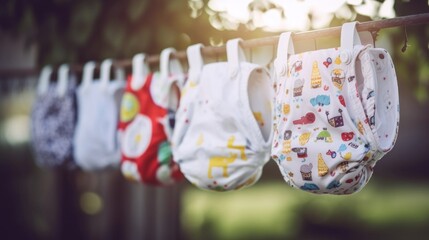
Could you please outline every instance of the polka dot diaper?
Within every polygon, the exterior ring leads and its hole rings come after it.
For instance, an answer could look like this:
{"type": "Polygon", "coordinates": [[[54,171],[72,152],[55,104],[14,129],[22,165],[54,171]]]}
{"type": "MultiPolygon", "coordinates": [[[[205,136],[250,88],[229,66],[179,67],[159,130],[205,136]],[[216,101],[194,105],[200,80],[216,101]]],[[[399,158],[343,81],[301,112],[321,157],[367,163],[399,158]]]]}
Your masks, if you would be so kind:
{"type": "MultiPolygon", "coordinates": [[[[183,177],[178,166],[172,159],[172,154],[170,144],[170,140],[174,124],[175,109],[179,101],[178,96],[174,91],[173,85],[180,85],[184,78],[183,74],[170,74],[170,76],[159,73],[149,73],[147,68],[147,74],[134,70],[136,64],[142,65],[143,62],[138,63],[134,62],[133,70],[142,75],[130,77],[128,80],[125,93],[122,99],[120,115],[120,121],[119,130],[121,137],[121,150],[122,154],[121,169],[124,176],[128,179],[154,185],[165,185],[180,181],[183,177]]],[[[162,52],[162,61],[167,61],[163,58],[169,57],[168,52],[162,52]]],[[[139,56],[136,56],[134,61],[138,61],[139,56]]]]}

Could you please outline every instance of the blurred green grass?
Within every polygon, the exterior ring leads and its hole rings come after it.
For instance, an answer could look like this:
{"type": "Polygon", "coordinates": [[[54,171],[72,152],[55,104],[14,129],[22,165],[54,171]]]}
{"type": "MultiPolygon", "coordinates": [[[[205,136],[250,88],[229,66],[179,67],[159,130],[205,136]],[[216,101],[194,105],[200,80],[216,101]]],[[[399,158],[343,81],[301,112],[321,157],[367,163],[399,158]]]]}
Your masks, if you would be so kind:
{"type": "Polygon", "coordinates": [[[221,193],[205,191],[190,187],[184,191],[182,201],[182,224],[188,239],[232,239],[236,240],[245,239],[386,239],[427,239],[429,232],[429,188],[424,183],[416,184],[410,183],[404,184],[388,182],[371,181],[361,192],[347,196],[315,195],[288,187],[285,183],[277,182],[260,183],[250,188],[235,192],[221,193]]]}

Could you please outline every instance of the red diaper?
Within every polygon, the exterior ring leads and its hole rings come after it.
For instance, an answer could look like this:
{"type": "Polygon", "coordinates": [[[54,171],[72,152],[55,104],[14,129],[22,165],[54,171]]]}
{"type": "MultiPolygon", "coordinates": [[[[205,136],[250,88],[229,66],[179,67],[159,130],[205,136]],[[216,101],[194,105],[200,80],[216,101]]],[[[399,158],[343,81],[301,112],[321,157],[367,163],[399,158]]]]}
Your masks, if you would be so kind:
{"type": "Polygon", "coordinates": [[[174,114],[175,110],[169,109],[168,104],[172,96],[178,96],[178,94],[170,94],[173,81],[162,80],[159,73],[151,74],[147,75],[144,85],[139,90],[134,90],[131,86],[131,81],[132,77],[128,77],[125,93],[123,96],[121,105],[119,129],[121,142],[121,170],[124,176],[128,179],[145,183],[157,185],[167,185],[181,180],[183,176],[179,169],[179,166],[173,161],[169,138],[174,126],[174,114]]]}

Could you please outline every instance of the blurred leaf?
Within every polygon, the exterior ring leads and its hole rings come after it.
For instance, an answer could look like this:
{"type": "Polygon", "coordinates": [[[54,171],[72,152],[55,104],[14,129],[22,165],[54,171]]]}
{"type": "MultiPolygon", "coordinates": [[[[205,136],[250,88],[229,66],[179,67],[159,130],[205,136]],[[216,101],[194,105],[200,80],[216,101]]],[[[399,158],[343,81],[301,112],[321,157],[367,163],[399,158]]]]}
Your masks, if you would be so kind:
{"type": "Polygon", "coordinates": [[[32,9],[30,6],[26,6],[23,11],[23,14],[22,19],[20,23],[19,29],[24,32],[33,33],[35,20],[34,17],[32,9]]]}
{"type": "Polygon", "coordinates": [[[69,36],[73,43],[77,44],[79,46],[83,45],[87,42],[89,37],[92,32],[94,25],[94,23],[98,16],[101,8],[101,3],[97,1],[92,1],[88,2],[81,2],[77,4],[73,7],[71,16],[69,32],[69,36]]]}
{"type": "Polygon", "coordinates": [[[63,63],[66,55],[67,50],[66,49],[63,45],[61,41],[52,41],[52,44],[50,45],[51,49],[52,50],[44,54],[46,54],[46,62],[43,64],[59,64],[63,63]]]}
{"type": "Polygon", "coordinates": [[[418,101],[424,103],[422,102],[426,102],[428,99],[428,91],[426,87],[424,85],[420,84],[416,89],[415,91],[415,95],[418,101]]]}
{"type": "Polygon", "coordinates": [[[425,84],[429,83],[429,64],[425,59],[421,59],[423,60],[419,61],[419,76],[418,78],[420,83],[424,83],[425,84]]]}
{"type": "Polygon", "coordinates": [[[152,37],[150,29],[143,29],[137,33],[132,35],[128,38],[127,37],[126,42],[124,50],[124,55],[130,57],[137,53],[144,52],[148,49],[151,44],[152,40],[152,37]]]}
{"type": "MultiPolygon", "coordinates": [[[[6,17],[8,18],[13,16],[15,11],[15,6],[16,2],[12,0],[10,0],[3,3],[0,9],[0,17],[6,17]]],[[[0,23],[1,25],[1,21],[0,23]]]]}
{"type": "Polygon", "coordinates": [[[74,0],[53,0],[53,2],[52,0],[53,4],[59,5],[63,5],[72,1],[74,0]]]}
{"type": "Polygon", "coordinates": [[[158,42],[158,45],[163,49],[168,47],[175,46],[176,38],[176,33],[170,28],[166,26],[161,26],[158,30],[157,28],[157,33],[156,38],[158,42]]]}
{"type": "Polygon", "coordinates": [[[108,45],[112,48],[111,50],[115,51],[120,48],[124,40],[125,34],[125,28],[121,22],[115,19],[109,19],[105,26],[103,30],[103,38],[108,45]]]}
{"type": "Polygon", "coordinates": [[[128,6],[128,14],[129,18],[131,21],[135,21],[142,16],[147,9],[149,4],[149,0],[131,0],[128,6]]]}

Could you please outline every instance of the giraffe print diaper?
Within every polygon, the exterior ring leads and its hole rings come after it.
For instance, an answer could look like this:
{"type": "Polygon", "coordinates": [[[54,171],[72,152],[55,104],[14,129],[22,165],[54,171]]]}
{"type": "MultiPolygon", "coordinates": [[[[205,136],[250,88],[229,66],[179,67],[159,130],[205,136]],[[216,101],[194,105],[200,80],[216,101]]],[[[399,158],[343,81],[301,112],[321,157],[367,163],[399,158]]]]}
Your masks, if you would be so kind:
{"type": "Polygon", "coordinates": [[[218,191],[229,191],[252,185],[260,178],[264,164],[268,161],[271,141],[272,116],[271,109],[272,93],[272,86],[267,70],[255,64],[243,61],[244,55],[239,48],[239,40],[235,39],[227,42],[227,52],[228,62],[216,62],[195,68],[195,58],[202,60],[199,50],[196,52],[188,51],[188,57],[190,64],[189,78],[182,92],[182,96],[176,116],[176,125],[173,135],[172,145],[175,158],[182,172],[188,180],[199,188],[218,191]]]}
{"type": "MultiPolygon", "coordinates": [[[[274,116],[274,133],[272,151],[272,157],[278,165],[282,174],[289,185],[309,192],[327,194],[348,194],[356,192],[365,186],[372,174],[376,162],[392,148],[396,139],[399,120],[399,98],[395,72],[392,60],[386,50],[358,44],[351,44],[352,48],[347,48],[347,38],[341,40],[342,47],[294,54],[290,39],[290,33],[283,33],[280,38],[278,56],[276,60],[277,82],[274,116]]],[[[342,34],[353,36],[353,32],[348,34],[349,25],[342,28],[342,34]]]]}

